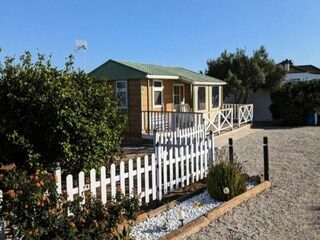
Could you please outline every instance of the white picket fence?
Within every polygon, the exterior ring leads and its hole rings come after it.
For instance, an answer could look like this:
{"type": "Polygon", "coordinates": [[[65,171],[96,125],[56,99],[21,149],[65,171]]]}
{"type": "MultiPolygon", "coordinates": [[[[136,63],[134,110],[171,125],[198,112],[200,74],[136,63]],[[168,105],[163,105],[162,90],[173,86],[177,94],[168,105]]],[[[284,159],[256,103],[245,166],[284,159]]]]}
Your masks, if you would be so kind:
{"type": "MultiPolygon", "coordinates": [[[[0,221],[0,240],[5,240],[5,223],[3,219],[2,218],[1,216],[0,221]]],[[[3,195],[3,193],[0,189],[0,202],[2,201],[3,195]]]]}
{"type": "Polygon", "coordinates": [[[177,144],[189,144],[187,143],[191,141],[191,139],[194,141],[199,142],[205,139],[206,137],[206,133],[204,124],[199,124],[199,125],[187,128],[181,128],[183,129],[178,128],[174,131],[154,131],[153,139],[154,147],[156,143],[164,144],[168,144],[169,143],[174,145],[177,144]]]}
{"type": "Polygon", "coordinates": [[[157,199],[162,200],[162,195],[172,191],[183,187],[207,177],[209,167],[214,164],[214,145],[213,134],[211,134],[209,138],[205,138],[200,141],[196,141],[196,138],[188,140],[187,144],[179,144],[163,143],[157,142],[155,148],[156,154],[156,158],[158,162],[157,181],[157,185],[158,189],[157,194],[157,199]]]}
{"type": "Polygon", "coordinates": [[[124,195],[130,195],[135,194],[140,196],[142,201],[147,203],[156,199],[161,200],[163,195],[173,190],[186,186],[207,176],[209,166],[213,164],[214,158],[214,142],[212,133],[211,138],[202,138],[201,141],[194,138],[190,138],[185,142],[189,144],[167,144],[158,142],[155,148],[155,153],[150,156],[145,156],[143,159],[139,158],[125,162],[123,161],[118,164],[111,164],[109,172],[104,166],[100,168],[98,177],[96,170],[92,169],[86,177],[84,172],[80,172],[74,182],[74,177],[70,174],[66,177],[66,181],[62,184],[61,169],[57,168],[54,173],[57,177],[57,186],[58,192],[62,192],[63,185],[66,185],[66,190],[68,194],[68,200],[73,200],[75,196],[84,196],[86,191],[90,191],[92,195],[100,199],[104,203],[114,197],[119,186],[124,195]]]}
{"type": "MultiPolygon", "coordinates": [[[[136,194],[145,199],[145,203],[156,199],[156,177],[155,179],[156,163],[155,156],[153,153],[150,158],[146,155],[143,159],[139,158],[125,162],[123,161],[118,164],[111,164],[110,171],[107,171],[106,167],[102,166],[99,170],[99,177],[95,169],[91,169],[87,177],[84,172],[80,172],[76,178],[76,182],[72,174],[67,175],[65,183],[66,185],[66,190],[68,194],[68,200],[73,201],[75,196],[84,196],[86,192],[91,192],[93,196],[97,197],[104,203],[105,203],[115,196],[117,189],[120,188],[123,194],[128,195],[136,194]]],[[[62,191],[62,185],[61,180],[57,180],[57,185],[58,191],[62,191]]],[[[55,175],[61,178],[61,171],[59,167],[55,171],[55,175]]]]}
{"type": "MultiPolygon", "coordinates": [[[[62,193],[65,189],[68,195],[67,199],[73,201],[76,196],[85,196],[85,192],[91,192],[91,194],[105,203],[114,197],[119,187],[124,195],[140,195],[140,199],[146,203],[156,199],[161,201],[163,195],[171,191],[176,190],[195,182],[199,181],[207,176],[209,167],[214,164],[214,139],[212,133],[209,138],[205,138],[204,124],[196,127],[178,130],[173,133],[158,133],[157,143],[155,147],[155,153],[150,157],[146,155],[143,159],[139,158],[125,162],[123,161],[118,164],[111,164],[109,172],[104,166],[99,169],[99,175],[95,169],[91,169],[87,177],[84,172],[80,172],[75,178],[70,173],[63,182],[61,169],[58,165],[54,171],[57,181],[57,192],[62,193]]],[[[0,220],[0,240],[4,239],[4,222],[0,220]]],[[[2,196],[0,190],[0,201],[2,196]]]]}

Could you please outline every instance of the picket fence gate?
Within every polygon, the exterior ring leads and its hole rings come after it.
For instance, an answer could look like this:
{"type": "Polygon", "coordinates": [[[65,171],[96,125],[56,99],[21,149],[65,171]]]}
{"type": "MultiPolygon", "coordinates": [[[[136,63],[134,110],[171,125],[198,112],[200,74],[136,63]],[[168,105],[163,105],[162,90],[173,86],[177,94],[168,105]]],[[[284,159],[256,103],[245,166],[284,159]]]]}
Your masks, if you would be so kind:
{"type": "Polygon", "coordinates": [[[204,178],[207,177],[209,167],[214,164],[214,142],[213,133],[210,134],[210,138],[205,138],[205,132],[203,125],[201,129],[204,138],[200,137],[200,131],[197,136],[200,138],[185,138],[185,142],[183,138],[179,138],[175,141],[174,134],[166,137],[160,135],[159,140],[155,145],[155,149],[156,157],[159,168],[157,172],[157,185],[158,189],[157,193],[157,197],[160,201],[162,199],[162,195],[177,189],[187,186],[204,178]]]}
{"type": "Polygon", "coordinates": [[[131,159],[127,162],[122,161],[118,164],[111,164],[109,172],[104,166],[100,168],[98,176],[96,169],[91,169],[87,178],[84,172],[79,173],[75,182],[73,175],[69,174],[66,178],[66,182],[62,183],[61,170],[58,166],[54,172],[57,177],[57,190],[61,194],[63,184],[68,194],[68,200],[73,201],[75,196],[84,196],[86,192],[90,192],[104,203],[111,199],[115,196],[117,189],[120,189],[124,195],[139,195],[141,200],[147,203],[153,200],[157,200],[161,201],[162,195],[174,190],[178,189],[200,180],[207,176],[208,168],[213,164],[214,158],[214,145],[213,134],[208,138],[193,138],[194,136],[188,138],[185,136],[186,141],[181,139],[174,144],[167,142],[162,142],[158,141],[155,147],[155,153],[150,156],[144,156],[144,158],[131,159]]]}

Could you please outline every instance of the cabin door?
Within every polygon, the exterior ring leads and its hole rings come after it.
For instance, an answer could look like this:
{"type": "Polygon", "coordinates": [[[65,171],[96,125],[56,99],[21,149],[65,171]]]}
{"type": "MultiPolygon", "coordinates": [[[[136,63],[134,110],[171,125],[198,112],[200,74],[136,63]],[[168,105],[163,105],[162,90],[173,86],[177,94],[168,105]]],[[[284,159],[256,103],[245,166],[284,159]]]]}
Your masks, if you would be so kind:
{"type": "Polygon", "coordinates": [[[182,84],[174,84],[173,87],[173,98],[174,110],[179,111],[180,111],[180,106],[185,103],[184,90],[184,85],[182,84]]]}

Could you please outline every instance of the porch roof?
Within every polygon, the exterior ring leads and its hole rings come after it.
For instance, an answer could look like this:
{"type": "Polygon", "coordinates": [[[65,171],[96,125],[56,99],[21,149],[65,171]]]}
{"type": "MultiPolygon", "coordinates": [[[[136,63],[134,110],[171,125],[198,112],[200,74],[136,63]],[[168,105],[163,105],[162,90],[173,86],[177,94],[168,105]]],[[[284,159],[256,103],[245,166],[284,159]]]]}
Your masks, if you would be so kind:
{"type": "Polygon", "coordinates": [[[198,73],[179,67],[173,67],[156,65],[131,62],[121,61],[117,61],[111,59],[105,63],[94,70],[90,73],[98,80],[106,79],[110,80],[133,79],[141,78],[158,79],[175,79],[185,81],[194,84],[213,84],[222,85],[226,84],[224,81],[208,76],[198,73]]]}

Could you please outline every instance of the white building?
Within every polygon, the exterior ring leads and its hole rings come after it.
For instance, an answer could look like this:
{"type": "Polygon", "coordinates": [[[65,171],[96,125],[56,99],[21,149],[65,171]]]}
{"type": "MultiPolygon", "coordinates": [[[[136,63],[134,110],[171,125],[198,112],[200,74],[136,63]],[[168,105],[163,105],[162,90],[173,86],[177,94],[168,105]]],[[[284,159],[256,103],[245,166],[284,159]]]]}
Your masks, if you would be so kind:
{"type": "Polygon", "coordinates": [[[293,61],[287,59],[283,61],[279,64],[283,65],[286,71],[285,81],[307,81],[316,79],[320,79],[320,69],[312,65],[293,65],[293,61]]]}

